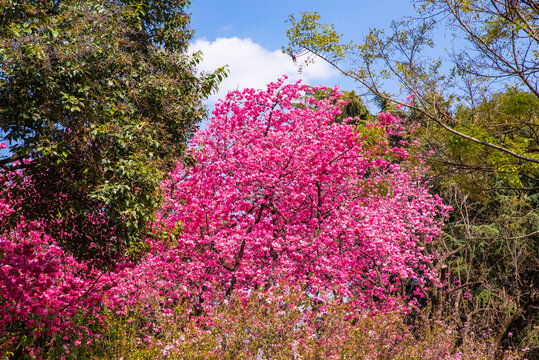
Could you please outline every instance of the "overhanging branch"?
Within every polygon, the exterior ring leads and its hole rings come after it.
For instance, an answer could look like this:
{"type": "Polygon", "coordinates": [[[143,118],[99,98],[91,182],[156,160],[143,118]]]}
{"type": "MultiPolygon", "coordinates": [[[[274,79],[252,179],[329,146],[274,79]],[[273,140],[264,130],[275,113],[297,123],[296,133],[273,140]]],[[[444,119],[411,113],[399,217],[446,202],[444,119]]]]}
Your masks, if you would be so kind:
{"type": "MultiPolygon", "coordinates": [[[[435,122],[448,132],[478,144],[504,152],[512,156],[522,160],[537,163],[539,163],[539,159],[536,159],[519,154],[501,146],[477,139],[473,137],[460,132],[448,126],[442,121],[435,116],[418,107],[392,98],[377,89],[375,85],[370,85],[363,80],[352,73],[343,69],[336,63],[310,49],[306,49],[326,62],[344,75],[357,81],[375,95],[399,105],[415,110],[423,114],[435,122]]],[[[457,120],[452,117],[451,116],[451,120],[457,120]]]]}

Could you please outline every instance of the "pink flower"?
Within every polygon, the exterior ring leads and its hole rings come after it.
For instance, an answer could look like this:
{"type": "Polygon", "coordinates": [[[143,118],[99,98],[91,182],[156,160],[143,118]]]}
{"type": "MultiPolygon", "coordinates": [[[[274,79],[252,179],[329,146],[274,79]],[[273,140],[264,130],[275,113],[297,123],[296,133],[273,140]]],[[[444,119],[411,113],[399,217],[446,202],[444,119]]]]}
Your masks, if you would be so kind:
{"type": "MultiPolygon", "coordinates": [[[[178,258],[163,263],[171,283],[181,279],[189,291],[205,298],[204,304],[212,304],[211,298],[235,289],[244,290],[281,282],[307,282],[311,289],[337,287],[345,294],[357,293],[356,300],[363,306],[394,307],[399,301],[389,301],[388,296],[399,296],[400,279],[418,278],[418,285],[436,276],[424,265],[432,260],[419,243],[430,241],[439,231],[446,209],[439,198],[428,193],[429,185],[425,182],[418,182],[416,176],[426,173],[418,164],[410,171],[406,165],[409,158],[407,148],[391,142],[391,137],[407,132],[402,120],[390,113],[380,114],[379,120],[366,125],[366,133],[375,129],[380,136],[375,144],[364,141],[352,125],[334,122],[341,109],[334,102],[341,95],[335,90],[325,99],[318,100],[310,95],[315,90],[298,84],[287,85],[281,80],[268,86],[266,91],[247,90],[231,92],[224,101],[217,104],[207,129],[199,131],[192,140],[192,154],[197,166],[191,167],[180,164],[170,174],[163,187],[165,203],[156,220],[159,229],[175,239],[174,255],[178,258]]],[[[419,287],[414,292],[419,296],[424,296],[419,287]]],[[[174,256],[169,251],[160,256],[174,256]]]]}

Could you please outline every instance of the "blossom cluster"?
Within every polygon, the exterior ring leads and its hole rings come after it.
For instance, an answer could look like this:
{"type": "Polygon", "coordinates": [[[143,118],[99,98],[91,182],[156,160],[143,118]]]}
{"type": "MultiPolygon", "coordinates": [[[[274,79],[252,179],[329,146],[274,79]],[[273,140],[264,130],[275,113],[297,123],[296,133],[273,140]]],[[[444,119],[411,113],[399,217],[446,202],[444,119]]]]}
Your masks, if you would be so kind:
{"type": "MultiPolygon", "coordinates": [[[[90,341],[95,337],[91,324],[102,321],[95,309],[102,303],[103,287],[106,282],[102,272],[92,268],[65,252],[47,232],[44,226],[37,221],[31,221],[20,218],[18,223],[13,229],[0,234],[0,340],[0,351],[25,346],[24,339],[51,339],[64,337],[64,341],[77,344],[90,341]],[[84,325],[79,326],[79,321],[82,317],[84,325]]],[[[0,201],[0,219],[11,210],[6,203],[0,201]]],[[[36,351],[32,346],[26,350],[36,351]]],[[[39,354],[39,348],[34,354],[39,354]]]]}
{"type": "Polygon", "coordinates": [[[395,296],[411,278],[419,285],[435,278],[426,265],[431,259],[424,246],[438,235],[445,209],[440,198],[429,193],[428,183],[420,179],[425,171],[420,162],[412,161],[405,148],[394,145],[391,138],[405,135],[403,120],[388,113],[380,115],[377,121],[366,125],[362,132],[346,122],[337,124],[334,119],[340,111],[338,90],[321,101],[310,95],[319,89],[297,84],[285,85],[280,81],[271,84],[263,91],[248,90],[232,92],[216,106],[208,128],[198,132],[192,141],[193,166],[179,163],[164,184],[165,203],[155,222],[165,233],[177,235],[167,252],[175,256],[168,263],[188,288],[188,296],[206,300],[223,293],[228,294],[234,289],[267,288],[283,280],[304,284],[315,295],[338,289],[340,295],[356,300],[361,306],[392,308],[396,305],[395,296]],[[364,134],[377,134],[376,141],[365,141],[364,134]]]}

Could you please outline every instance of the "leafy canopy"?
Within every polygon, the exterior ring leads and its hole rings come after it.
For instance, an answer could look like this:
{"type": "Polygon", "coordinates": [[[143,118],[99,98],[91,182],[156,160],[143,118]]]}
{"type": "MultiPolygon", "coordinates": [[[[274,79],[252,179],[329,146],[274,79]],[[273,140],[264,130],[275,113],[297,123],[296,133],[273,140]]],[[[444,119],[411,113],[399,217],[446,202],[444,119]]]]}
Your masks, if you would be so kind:
{"type": "Polygon", "coordinates": [[[30,200],[22,200],[18,204],[14,215],[44,220],[54,225],[56,238],[80,255],[93,257],[91,247],[110,254],[140,242],[147,223],[160,201],[158,189],[162,176],[183,153],[186,144],[197,124],[206,114],[201,101],[211,93],[225,74],[222,68],[211,74],[197,74],[194,67],[200,60],[199,55],[186,55],[187,44],[192,35],[186,8],[190,2],[177,0],[111,1],[103,0],[27,1],[2,0],[0,11],[0,129],[9,146],[10,155],[0,159],[0,167],[5,171],[21,170],[22,174],[11,179],[18,184],[10,187],[11,194],[20,200],[28,190],[23,181],[29,176],[39,193],[30,200]],[[110,241],[110,231],[86,231],[95,218],[102,218],[115,233],[115,241],[110,241]]]}

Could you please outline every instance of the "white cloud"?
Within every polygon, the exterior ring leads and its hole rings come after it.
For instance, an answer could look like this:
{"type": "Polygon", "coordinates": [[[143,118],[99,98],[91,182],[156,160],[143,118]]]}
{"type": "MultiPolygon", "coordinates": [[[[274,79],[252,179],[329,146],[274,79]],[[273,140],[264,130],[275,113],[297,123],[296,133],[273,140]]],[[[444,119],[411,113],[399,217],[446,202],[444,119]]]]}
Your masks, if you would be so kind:
{"type": "Polygon", "coordinates": [[[212,71],[224,65],[228,65],[230,73],[227,79],[222,82],[219,88],[219,92],[211,97],[208,101],[213,102],[224,97],[228,91],[237,89],[250,88],[262,89],[270,82],[274,81],[286,74],[289,78],[289,82],[294,82],[299,79],[308,84],[314,85],[325,82],[330,78],[337,75],[337,71],[322,61],[318,61],[304,68],[301,75],[290,57],[282,53],[280,49],[276,50],[269,50],[254,42],[250,38],[244,39],[233,37],[231,38],[219,38],[214,41],[209,41],[204,39],[198,40],[190,46],[190,52],[203,51],[203,60],[197,69],[204,71],[212,71]]]}

